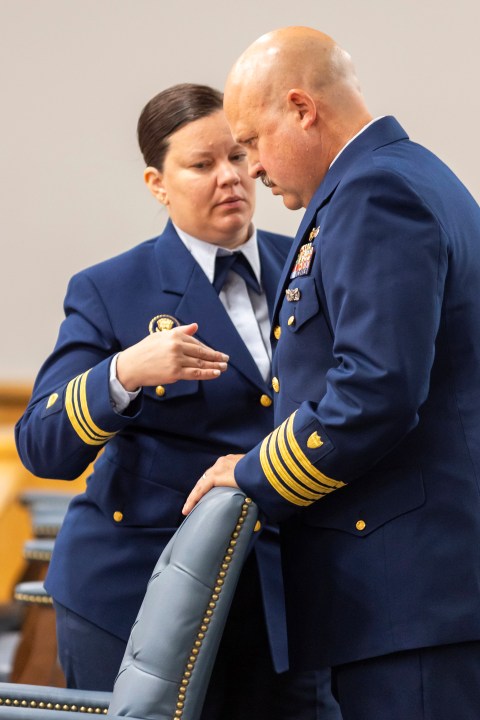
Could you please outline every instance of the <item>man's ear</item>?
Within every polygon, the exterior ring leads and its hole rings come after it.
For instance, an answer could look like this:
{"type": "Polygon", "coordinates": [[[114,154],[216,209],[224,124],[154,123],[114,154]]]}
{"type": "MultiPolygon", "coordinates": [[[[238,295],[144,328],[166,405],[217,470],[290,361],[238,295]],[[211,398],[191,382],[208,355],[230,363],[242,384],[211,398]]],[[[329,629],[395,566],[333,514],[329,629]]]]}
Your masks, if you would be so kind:
{"type": "Polygon", "coordinates": [[[150,166],[144,169],[144,180],[151,194],[161,203],[168,206],[168,200],[166,191],[164,187],[162,173],[155,167],[150,166]]]}
{"type": "Polygon", "coordinates": [[[290,90],[287,95],[287,100],[289,107],[295,111],[303,129],[309,128],[315,120],[317,116],[317,110],[315,102],[311,95],[304,90],[295,88],[290,90]]]}

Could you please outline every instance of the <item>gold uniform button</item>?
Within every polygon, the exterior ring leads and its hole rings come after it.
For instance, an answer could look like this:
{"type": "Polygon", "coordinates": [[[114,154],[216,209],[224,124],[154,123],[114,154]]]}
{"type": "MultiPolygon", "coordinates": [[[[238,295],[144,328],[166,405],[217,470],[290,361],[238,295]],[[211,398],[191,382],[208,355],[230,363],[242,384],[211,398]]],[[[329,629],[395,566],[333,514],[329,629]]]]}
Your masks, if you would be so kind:
{"type": "Polygon", "coordinates": [[[281,327],[278,325],[274,327],[273,334],[276,340],[279,340],[281,335],[281,327]]]}
{"type": "Polygon", "coordinates": [[[356,522],[356,526],[355,526],[358,531],[362,531],[366,528],[366,524],[364,520],[359,520],[356,522]]]}
{"type": "Polygon", "coordinates": [[[295,316],[293,315],[289,317],[287,322],[288,326],[291,326],[295,324],[295,316]]]}
{"type": "Polygon", "coordinates": [[[278,393],[280,388],[280,384],[278,379],[277,377],[273,377],[272,380],[272,387],[275,392],[278,393]]]}
{"type": "Polygon", "coordinates": [[[155,390],[157,396],[162,397],[165,395],[166,391],[164,386],[160,385],[158,385],[155,390]]]}
{"type": "Polygon", "coordinates": [[[259,532],[262,526],[260,521],[258,520],[257,520],[254,527],[254,533],[259,532]]]}
{"type": "Polygon", "coordinates": [[[260,402],[263,407],[269,407],[271,406],[273,401],[272,400],[268,395],[264,394],[262,394],[260,398],[260,402]]]}
{"type": "Polygon", "coordinates": [[[120,511],[115,511],[113,514],[113,518],[115,522],[121,522],[123,519],[123,513],[120,511]]]}

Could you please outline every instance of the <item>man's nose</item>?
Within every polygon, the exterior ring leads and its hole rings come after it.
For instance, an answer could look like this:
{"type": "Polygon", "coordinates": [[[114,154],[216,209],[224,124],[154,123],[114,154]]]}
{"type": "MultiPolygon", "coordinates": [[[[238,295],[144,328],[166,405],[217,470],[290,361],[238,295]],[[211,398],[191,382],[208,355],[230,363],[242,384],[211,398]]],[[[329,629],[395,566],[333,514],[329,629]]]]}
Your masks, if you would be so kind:
{"type": "Polygon", "coordinates": [[[248,172],[250,176],[251,177],[255,179],[259,178],[264,172],[264,168],[263,167],[259,161],[255,161],[253,162],[249,162],[248,167],[248,172]]]}

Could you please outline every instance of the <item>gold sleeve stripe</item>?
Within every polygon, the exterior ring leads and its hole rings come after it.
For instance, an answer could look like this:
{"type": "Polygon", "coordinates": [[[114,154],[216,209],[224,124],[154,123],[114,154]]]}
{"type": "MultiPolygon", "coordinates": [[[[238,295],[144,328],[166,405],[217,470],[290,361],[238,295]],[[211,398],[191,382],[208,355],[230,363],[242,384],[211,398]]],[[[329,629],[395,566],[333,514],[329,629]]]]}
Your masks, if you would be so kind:
{"type": "Polygon", "coordinates": [[[346,486],[342,481],[335,480],[325,475],[314,466],[303,452],[298,443],[295,437],[293,430],[294,412],[288,419],[286,428],[287,442],[294,456],[304,470],[305,470],[315,479],[333,489],[337,489],[346,486]]]}
{"type": "Polygon", "coordinates": [[[111,433],[105,433],[100,430],[101,434],[97,434],[89,425],[85,416],[87,413],[90,418],[86,396],[86,392],[84,392],[84,399],[82,399],[82,382],[84,390],[85,388],[87,372],[79,376],[75,380],[73,390],[73,397],[74,409],[78,421],[82,426],[87,436],[102,443],[114,435],[111,433]]]}
{"type": "Polygon", "coordinates": [[[311,504],[311,502],[298,497],[292,493],[280,483],[271,468],[268,458],[267,448],[271,439],[271,434],[263,440],[260,451],[260,461],[262,469],[269,482],[276,491],[279,494],[288,501],[296,505],[303,506],[307,506],[311,504]]]}
{"type": "Polygon", "coordinates": [[[297,478],[286,470],[279,459],[275,445],[277,440],[279,446],[282,439],[281,433],[284,429],[282,424],[272,433],[269,445],[269,457],[274,469],[283,482],[295,492],[302,497],[313,501],[325,494],[331,492],[330,488],[319,489],[317,485],[314,491],[309,490],[299,483],[297,478]]]}
{"type": "Polygon", "coordinates": [[[68,417],[73,428],[82,441],[90,445],[100,445],[104,443],[104,441],[94,440],[86,434],[82,426],[77,419],[73,403],[73,387],[75,383],[75,379],[70,381],[66,389],[65,406],[68,417]]]}
{"type": "Polygon", "coordinates": [[[296,459],[292,456],[291,451],[286,440],[286,429],[290,427],[293,423],[293,415],[282,424],[282,434],[279,438],[278,443],[282,460],[288,468],[294,477],[295,477],[312,490],[327,493],[331,492],[334,488],[332,486],[314,479],[305,473],[303,468],[299,465],[296,459]]]}
{"type": "MultiPolygon", "coordinates": [[[[67,386],[65,398],[65,406],[67,414],[73,428],[82,441],[90,445],[103,445],[109,438],[114,436],[116,433],[104,433],[102,430],[102,435],[97,434],[91,430],[82,415],[81,409],[82,401],[78,402],[79,391],[78,390],[80,383],[85,374],[81,374],[69,382],[67,386]]],[[[85,397],[85,407],[86,405],[86,395],[85,397]]]]}
{"type": "Polygon", "coordinates": [[[81,406],[85,420],[91,431],[100,438],[103,437],[108,439],[116,434],[101,430],[93,421],[89,412],[86,393],[86,381],[90,370],[89,370],[81,376],[80,385],[80,400],[81,406]]]}

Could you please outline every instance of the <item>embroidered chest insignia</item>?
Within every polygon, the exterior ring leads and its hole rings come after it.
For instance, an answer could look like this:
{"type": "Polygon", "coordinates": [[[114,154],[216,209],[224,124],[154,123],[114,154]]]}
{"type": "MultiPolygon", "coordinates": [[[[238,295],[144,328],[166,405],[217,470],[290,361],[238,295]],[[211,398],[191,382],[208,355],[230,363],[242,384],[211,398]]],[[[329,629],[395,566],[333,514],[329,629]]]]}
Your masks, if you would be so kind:
{"type": "Polygon", "coordinates": [[[299,288],[287,288],[285,291],[286,296],[286,300],[289,302],[296,302],[300,300],[301,296],[301,292],[299,288]]]}
{"type": "Polygon", "coordinates": [[[307,275],[310,271],[311,264],[313,260],[315,249],[312,242],[309,242],[301,246],[294,265],[289,279],[293,279],[297,277],[307,275]]]}
{"type": "Polygon", "coordinates": [[[156,332],[161,332],[167,330],[171,330],[172,328],[180,325],[180,323],[177,319],[172,316],[165,314],[160,314],[151,319],[148,327],[150,335],[156,332]]]}

